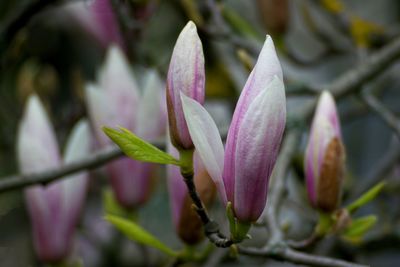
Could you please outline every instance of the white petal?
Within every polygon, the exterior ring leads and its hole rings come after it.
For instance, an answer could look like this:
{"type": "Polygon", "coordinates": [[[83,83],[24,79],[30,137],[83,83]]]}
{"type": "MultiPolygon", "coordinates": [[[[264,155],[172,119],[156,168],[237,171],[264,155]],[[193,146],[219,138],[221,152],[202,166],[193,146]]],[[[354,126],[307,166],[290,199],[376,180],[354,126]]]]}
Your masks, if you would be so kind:
{"type": "Polygon", "coordinates": [[[106,95],[104,91],[95,84],[87,84],[85,88],[85,98],[89,116],[95,133],[96,137],[102,146],[110,144],[110,141],[106,135],[102,132],[101,128],[105,125],[113,127],[119,126],[114,123],[115,119],[115,113],[110,106],[106,95]]]}
{"type": "Polygon", "coordinates": [[[139,101],[139,91],[134,74],[131,70],[129,64],[121,50],[115,46],[108,51],[105,64],[102,70],[100,70],[99,77],[99,85],[107,96],[107,102],[108,106],[115,114],[113,123],[126,128],[132,131],[136,120],[136,112],[139,101]]]}
{"type": "Polygon", "coordinates": [[[46,169],[58,167],[60,164],[60,157],[59,150],[53,127],[52,126],[44,108],[37,95],[33,95],[28,98],[22,121],[21,121],[19,128],[17,143],[17,152],[20,169],[22,173],[42,171],[46,169]]]}
{"type": "Polygon", "coordinates": [[[139,136],[147,140],[156,139],[165,129],[166,125],[160,125],[162,113],[166,113],[165,106],[162,106],[160,102],[165,103],[165,96],[162,100],[162,97],[165,95],[164,90],[164,86],[161,81],[156,71],[153,70],[148,72],[146,81],[143,90],[143,95],[139,104],[137,121],[135,129],[136,129],[135,133],[139,136]]]}
{"type": "Polygon", "coordinates": [[[209,174],[213,180],[221,194],[222,199],[226,204],[226,194],[222,178],[222,174],[224,158],[224,150],[222,141],[218,129],[213,120],[204,107],[194,100],[181,93],[182,104],[185,117],[189,130],[192,139],[196,149],[200,156],[209,174]]]}
{"type": "MultiPolygon", "coordinates": [[[[64,210],[63,216],[68,220],[72,222],[76,220],[85,198],[87,188],[88,178],[87,172],[80,172],[75,174],[68,176],[61,180],[59,182],[62,187],[62,206],[64,210]]],[[[64,162],[66,163],[77,162],[88,157],[90,153],[91,142],[89,125],[86,120],[80,120],[73,129],[68,139],[64,155],[64,162]]]]}
{"type": "Polygon", "coordinates": [[[286,118],[286,103],[284,85],[276,75],[271,82],[254,100],[249,107],[241,122],[237,138],[237,145],[235,153],[235,165],[238,166],[235,171],[235,210],[238,216],[250,216],[253,212],[259,216],[264,208],[266,201],[268,179],[274,166],[278,153],[285,126],[286,118]],[[254,210],[249,213],[247,208],[252,205],[254,210]]]}
{"type": "MultiPolygon", "coordinates": [[[[19,127],[17,142],[17,151],[19,167],[21,173],[26,173],[37,172],[59,167],[61,163],[58,146],[53,128],[48,117],[44,107],[39,99],[36,95],[31,95],[27,101],[23,117],[19,127]]],[[[51,221],[51,213],[45,188],[41,185],[28,187],[25,191],[25,196],[31,218],[35,225],[39,225],[46,224],[47,221],[51,221]]]]}
{"type": "Polygon", "coordinates": [[[122,51],[116,46],[112,46],[107,53],[105,62],[103,67],[100,71],[99,76],[99,82],[102,87],[106,90],[119,90],[128,91],[131,97],[137,101],[139,98],[139,91],[137,83],[133,73],[127,60],[122,51]]]}

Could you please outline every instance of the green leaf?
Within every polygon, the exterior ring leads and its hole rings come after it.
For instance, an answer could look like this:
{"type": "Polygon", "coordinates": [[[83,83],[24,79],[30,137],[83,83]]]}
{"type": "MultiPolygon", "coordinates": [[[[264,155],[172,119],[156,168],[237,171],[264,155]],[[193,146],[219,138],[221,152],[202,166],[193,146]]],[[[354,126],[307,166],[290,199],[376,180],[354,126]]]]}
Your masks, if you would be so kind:
{"type": "Polygon", "coordinates": [[[141,227],[137,224],[126,219],[116,216],[110,215],[106,215],[105,219],[111,223],[119,230],[130,239],[138,242],[144,245],[148,245],[161,251],[172,257],[178,257],[178,252],[174,251],[155,237],[141,227]]]}
{"type": "Polygon", "coordinates": [[[377,221],[377,217],[374,215],[371,215],[353,220],[353,222],[343,231],[342,236],[344,238],[350,241],[356,242],[360,241],[364,234],[374,226],[377,221]]]}
{"type": "Polygon", "coordinates": [[[136,220],[136,215],[135,210],[128,210],[121,206],[120,206],[115,197],[115,196],[110,188],[106,188],[103,192],[103,208],[106,214],[108,214],[125,217],[130,219],[134,221],[136,220]]]}
{"type": "Polygon", "coordinates": [[[369,190],[356,200],[349,205],[348,204],[347,209],[350,213],[354,213],[357,209],[371,201],[376,198],[379,193],[381,192],[385,185],[385,182],[380,182],[371,189],[369,190]]]}
{"type": "Polygon", "coordinates": [[[112,128],[107,127],[103,127],[103,130],[108,137],[115,143],[119,146],[122,151],[129,157],[139,161],[149,162],[163,164],[171,164],[179,166],[180,165],[179,161],[169,154],[161,150],[149,143],[143,140],[128,130],[124,128],[120,127],[120,131],[112,128]]]}

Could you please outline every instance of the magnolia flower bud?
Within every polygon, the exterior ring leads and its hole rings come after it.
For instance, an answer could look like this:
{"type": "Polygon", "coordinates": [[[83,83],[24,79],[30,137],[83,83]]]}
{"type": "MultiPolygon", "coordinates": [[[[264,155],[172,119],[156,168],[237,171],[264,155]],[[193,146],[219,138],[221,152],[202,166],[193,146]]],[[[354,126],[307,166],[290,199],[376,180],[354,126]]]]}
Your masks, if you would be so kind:
{"type": "Polygon", "coordinates": [[[268,181],[276,161],[286,121],[286,107],[284,87],[282,80],[282,71],[271,37],[267,36],[265,43],[256,64],[247,81],[238,101],[227,136],[223,177],[228,200],[232,202],[236,216],[244,221],[256,221],[261,214],[266,203],[268,185],[268,181]]]}
{"type": "Polygon", "coordinates": [[[225,203],[231,202],[235,216],[241,222],[255,222],[263,211],[266,203],[268,185],[268,181],[276,161],[286,121],[286,105],[284,87],[282,80],[282,71],[271,38],[268,36],[257,62],[239,98],[228,133],[225,154],[217,127],[210,116],[201,105],[182,94],[183,106],[191,137],[200,156],[208,172],[214,181],[225,203]]]}
{"type": "MultiPolygon", "coordinates": [[[[169,195],[173,221],[177,233],[181,240],[190,245],[196,244],[202,240],[204,236],[201,220],[192,206],[193,204],[188,192],[186,185],[178,167],[173,165],[167,165],[167,179],[169,195]]],[[[215,187],[196,152],[194,155],[194,169],[195,173],[194,180],[197,191],[203,203],[207,206],[211,205],[215,195],[215,187]]],[[[168,152],[174,156],[178,156],[178,151],[169,144],[168,148],[168,152]]]]}
{"type": "Polygon", "coordinates": [[[314,117],[312,125],[309,139],[305,155],[305,162],[304,164],[308,195],[311,203],[314,207],[329,212],[334,211],[338,206],[340,202],[341,190],[344,173],[345,161],[345,152],[342,140],[339,120],[334,100],[332,96],[329,92],[325,91],[321,94],[314,117]]]}
{"type": "Polygon", "coordinates": [[[178,38],[174,48],[170,63],[167,80],[167,89],[166,94],[168,115],[170,134],[173,145],[178,148],[189,149],[193,148],[193,144],[184,117],[180,95],[181,92],[187,96],[195,100],[201,104],[204,102],[205,88],[205,81],[204,58],[201,42],[197,33],[195,24],[190,21],[183,29],[178,38]]]}
{"type": "Polygon", "coordinates": [[[119,45],[122,49],[124,46],[122,36],[120,31],[117,18],[112,7],[112,0],[94,0],[90,8],[93,15],[98,28],[99,35],[98,33],[99,38],[103,43],[108,44],[112,44],[119,45]]]}
{"type": "MultiPolygon", "coordinates": [[[[148,79],[143,92],[139,92],[137,84],[129,65],[122,52],[116,47],[111,47],[107,54],[105,63],[99,74],[98,80],[98,84],[88,84],[86,88],[86,101],[90,118],[100,147],[104,148],[112,146],[111,140],[105,135],[101,129],[103,125],[118,126],[122,126],[136,133],[141,137],[148,140],[153,140],[161,136],[165,130],[165,108],[162,104],[163,90],[163,86],[155,72],[151,72],[147,75],[148,79]]],[[[152,187],[152,178],[154,171],[154,165],[148,163],[138,162],[126,157],[124,157],[106,165],[106,171],[110,177],[112,187],[119,204],[127,208],[134,208],[146,202],[150,195],[152,187]]]]}
{"type": "Polygon", "coordinates": [[[101,46],[107,48],[110,44],[117,45],[121,48],[126,48],[120,31],[117,18],[112,8],[111,0],[94,0],[89,3],[86,1],[69,1],[63,8],[63,13],[60,14],[62,19],[64,13],[68,16],[64,19],[69,23],[72,21],[76,21],[87,33],[96,39],[101,46]]]}
{"type": "MultiPolygon", "coordinates": [[[[73,235],[85,197],[88,179],[86,172],[81,172],[56,181],[46,186],[36,185],[25,190],[26,202],[32,225],[34,248],[39,259],[44,262],[58,262],[66,258],[70,253],[73,240],[73,235]]],[[[37,96],[30,96],[19,129],[17,145],[17,150],[19,166],[22,173],[29,173],[42,171],[52,168],[60,167],[64,163],[77,161],[88,156],[90,147],[89,127],[86,121],[80,121],[74,128],[68,140],[63,160],[61,158],[53,129],[42,105],[37,96]]]]}

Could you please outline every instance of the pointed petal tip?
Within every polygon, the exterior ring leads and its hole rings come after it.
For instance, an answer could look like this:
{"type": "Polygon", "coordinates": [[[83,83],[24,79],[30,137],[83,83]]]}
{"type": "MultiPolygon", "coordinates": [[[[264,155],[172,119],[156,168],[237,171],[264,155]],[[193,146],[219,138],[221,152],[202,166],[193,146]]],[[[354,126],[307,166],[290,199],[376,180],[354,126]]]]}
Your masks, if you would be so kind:
{"type": "Polygon", "coordinates": [[[328,111],[332,112],[336,112],[336,105],[335,100],[333,96],[329,91],[325,90],[321,93],[319,100],[319,105],[320,105],[325,109],[322,109],[328,111]]]}
{"type": "Polygon", "coordinates": [[[185,31],[190,31],[194,32],[193,31],[197,33],[197,28],[195,24],[191,19],[190,22],[189,20],[183,29],[182,32],[185,31]]]}
{"type": "Polygon", "coordinates": [[[123,51],[120,47],[114,44],[112,45],[111,45],[106,54],[105,64],[107,65],[111,64],[115,62],[127,62],[127,59],[123,51]]]}
{"type": "Polygon", "coordinates": [[[200,39],[198,35],[197,28],[194,22],[193,21],[189,21],[182,30],[177,40],[182,39],[195,43],[198,42],[200,42],[200,39]]]}
{"type": "Polygon", "coordinates": [[[202,105],[201,105],[196,101],[188,97],[181,92],[180,94],[185,118],[187,123],[190,134],[196,149],[205,167],[219,190],[222,199],[226,204],[226,195],[223,181],[222,180],[222,173],[224,161],[224,150],[222,141],[217,127],[212,118],[202,105]]]}

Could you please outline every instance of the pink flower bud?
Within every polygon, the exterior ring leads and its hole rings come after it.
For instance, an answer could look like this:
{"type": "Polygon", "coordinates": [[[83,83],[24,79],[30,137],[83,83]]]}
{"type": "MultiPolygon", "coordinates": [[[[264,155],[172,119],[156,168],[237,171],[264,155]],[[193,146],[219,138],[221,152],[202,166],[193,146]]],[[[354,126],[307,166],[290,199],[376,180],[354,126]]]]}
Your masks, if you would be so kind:
{"type": "Polygon", "coordinates": [[[124,48],[124,43],[120,31],[117,18],[112,7],[112,0],[94,0],[90,7],[96,23],[97,23],[98,29],[99,34],[98,35],[102,43],[107,44],[114,44],[118,45],[122,48],[124,48]]]}
{"type": "Polygon", "coordinates": [[[71,18],[79,24],[86,32],[97,40],[103,47],[107,47],[112,44],[117,45],[121,48],[126,48],[120,31],[117,18],[113,10],[110,0],[94,0],[89,3],[86,1],[79,1],[66,4],[63,9],[67,16],[66,20],[71,23],[71,18]]]}
{"type": "MultiPolygon", "coordinates": [[[[192,201],[188,193],[186,185],[178,167],[173,165],[167,165],[167,181],[173,222],[178,235],[186,244],[193,245],[198,243],[203,239],[204,235],[202,227],[202,223],[192,206],[192,201]]],[[[194,163],[195,175],[194,180],[197,191],[203,203],[207,206],[211,205],[215,196],[215,187],[211,179],[196,152],[194,155],[194,163]]],[[[169,153],[175,156],[179,155],[177,150],[169,143],[168,150],[169,153]]]]}
{"type": "MultiPolygon", "coordinates": [[[[86,172],[82,172],[64,178],[45,186],[32,186],[25,190],[25,195],[32,226],[34,246],[38,258],[44,262],[58,262],[68,257],[72,246],[74,230],[79,219],[79,215],[85,198],[88,179],[86,172]]],[[[22,173],[31,173],[59,167],[63,164],[79,160],[88,156],[90,148],[90,141],[89,128],[86,121],[79,122],[74,128],[67,144],[63,160],[61,159],[54,132],[44,109],[37,96],[32,95],[29,99],[19,128],[17,148],[19,166],[22,173]]]]}
{"type": "MultiPolygon", "coordinates": [[[[153,140],[161,136],[165,132],[166,117],[162,99],[164,94],[162,90],[163,86],[155,72],[149,72],[147,82],[142,93],[140,92],[128,63],[123,54],[118,48],[112,47],[107,54],[105,64],[99,73],[98,84],[88,84],[86,88],[86,101],[90,118],[98,141],[101,148],[113,146],[111,140],[102,132],[101,127],[105,125],[115,127],[122,126],[134,132],[139,136],[147,140],[153,140]]],[[[147,163],[139,162],[125,157],[114,161],[106,165],[106,170],[111,180],[111,184],[116,197],[120,204],[127,208],[133,208],[145,203],[150,195],[152,187],[152,180],[154,165],[147,163]]]]}
{"type": "Polygon", "coordinates": [[[321,94],[314,117],[305,156],[305,174],[309,199],[312,205],[317,208],[328,212],[333,211],[337,208],[340,202],[341,190],[344,173],[345,161],[345,151],[342,142],[340,125],[335,103],[332,96],[329,92],[325,91],[321,94]]]}
{"type": "Polygon", "coordinates": [[[204,58],[201,42],[197,33],[195,24],[190,20],[180,34],[175,45],[171,59],[168,73],[166,94],[169,125],[171,140],[175,147],[187,149],[193,148],[193,144],[184,117],[180,96],[180,92],[202,104],[204,103],[205,87],[205,81],[204,58]]]}
{"type": "Polygon", "coordinates": [[[268,181],[276,161],[286,121],[286,101],[281,69],[271,38],[268,36],[257,62],[239,98],[228,133],[226,148],[224,153],[222,142],[215,124],[210,116],[203,107],[186,96],[182,95],[183,107],[191,137],[200,156],[208,172],[216,184],[223,201],[232,203],[235,215],[239,221],[246,222],[256,221],[263,211],[266,203],[268,185],[268,181]]]}

